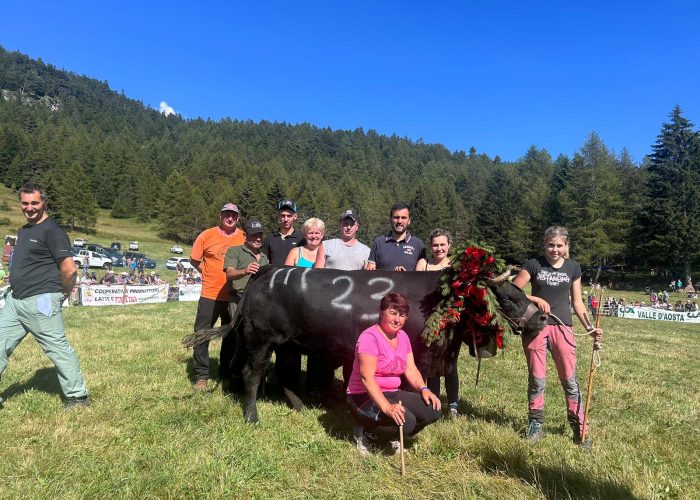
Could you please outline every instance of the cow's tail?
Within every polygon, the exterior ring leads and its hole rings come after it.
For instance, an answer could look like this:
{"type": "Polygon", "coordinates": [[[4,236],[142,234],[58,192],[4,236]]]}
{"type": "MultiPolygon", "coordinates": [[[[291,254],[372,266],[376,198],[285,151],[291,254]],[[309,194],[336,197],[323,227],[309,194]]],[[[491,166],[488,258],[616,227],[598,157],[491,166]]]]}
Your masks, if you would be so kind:
{"type": "Polygon", "coordinates": [[[220,326],[222,327],[201,330],[185,336],[183,337],[182,342],[183,347],[188,348],[195,348],[203,343],[222,338],[230,332],[234,327],[234,322],[220,326]]]}
{"type": "Polygon", "coordinates": [[[228,333],[236,328],[242,319],[241,311],[241,307],[245,298],[245,293],[240,301],[232,319],[231,323],[223,325],[218,328],[203,329],[183,337],[182,342],[183,347],[188,348],[194,348],[206,342],[219,339],[225,337],[228,333]]]}

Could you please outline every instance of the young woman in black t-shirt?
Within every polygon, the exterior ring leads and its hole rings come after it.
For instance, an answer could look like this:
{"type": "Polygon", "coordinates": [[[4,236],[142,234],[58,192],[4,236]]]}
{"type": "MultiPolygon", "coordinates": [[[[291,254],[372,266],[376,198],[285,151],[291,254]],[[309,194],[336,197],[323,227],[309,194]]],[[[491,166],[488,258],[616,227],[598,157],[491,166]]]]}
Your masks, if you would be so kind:
{"type": "Polygon", "coordinates": [[[543,433],[544,415],[544,391],[546,375],[546,350],[551,352],[565,394],[568,418],[574,433],[573,441],[580,445],[583,428],[583,404],[576,376],[576,341],[574,336],[571,307],[586,330],[599,344],[603,333],[601,329],[596,329],[588,318],[586,308],[582,300],[580,264],[569,258],[569,246],[568,231],[562,227],[550,227],[544,233],[544,256],[527,261],[513,283],[522,289],[530,281],[533,295],[527,296],[545,313],[550,314],[547,326],[536,336],[523,336],[522,340],[529,371],[528,391],[529,423],[526,437],[533,442],[539,441],[543,433]]]}

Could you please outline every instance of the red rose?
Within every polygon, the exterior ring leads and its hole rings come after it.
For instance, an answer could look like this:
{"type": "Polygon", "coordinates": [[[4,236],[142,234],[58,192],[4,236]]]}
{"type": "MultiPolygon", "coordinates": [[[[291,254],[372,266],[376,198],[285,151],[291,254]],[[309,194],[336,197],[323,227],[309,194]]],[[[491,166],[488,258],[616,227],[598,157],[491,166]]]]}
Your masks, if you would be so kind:
{"type": "Polygon", "coordinates": [[[488,256],[485,260],[485,265],[490,265],[494,263],[495,262],[495,258],[492,256],[488,256]]]}
{"type": "Polygon", "coordinates": [[[467,250],[469,250],[469,254],[473,257],[477,259],[481,259],[482,258],[486,255],[486,251],[484,249],[476,247],[471,247],[467,250]]]}
{"type": "Polygon", "coordinates": [[[461,300],[457,300],[455,303],[455,307],[462,307],[463,305],[463,301],[461,300]]]}
{"type": "Polygon", "coordinates": [[[490,313],[486,312],[485,314],[481,315],[476,314],[474,317],[477,323],[482,326],[488,326],[490,323],[493,317],[490,313]]]}
{"type": "Polygon", "coordinates": [[[496,335],[495,340],[497,348],[502,349],[503,349],[503,339],[502,330],[499,330],[496,335]]]}

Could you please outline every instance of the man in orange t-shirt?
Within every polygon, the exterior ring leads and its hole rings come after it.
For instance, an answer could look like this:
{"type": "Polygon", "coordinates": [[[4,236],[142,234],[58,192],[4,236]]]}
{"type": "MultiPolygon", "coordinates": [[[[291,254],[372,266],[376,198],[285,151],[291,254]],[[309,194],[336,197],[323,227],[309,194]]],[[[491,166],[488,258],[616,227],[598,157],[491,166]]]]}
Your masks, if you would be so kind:
{"type": "MultiPolygon", "coordinates": [[[[229,247],[242,245],[245,241],[244,232],[236,227],[240,214],[238,207],[234,204],[227,202],[220,211],[220,225],[204,230],[195,240],[190,258],[190,263],[202,276],[202,289],[198,305],[194,326],[194,332],[212,327],[220,317],[222,324],[230,323],[231,319],[229,314],[225,272],[223,265],[226,252],[229,247]]],[[[193,357],[193,365],[196,391],[206,389],[209,376],[209,342],[205,342],[194,348],[193,357]]]]}

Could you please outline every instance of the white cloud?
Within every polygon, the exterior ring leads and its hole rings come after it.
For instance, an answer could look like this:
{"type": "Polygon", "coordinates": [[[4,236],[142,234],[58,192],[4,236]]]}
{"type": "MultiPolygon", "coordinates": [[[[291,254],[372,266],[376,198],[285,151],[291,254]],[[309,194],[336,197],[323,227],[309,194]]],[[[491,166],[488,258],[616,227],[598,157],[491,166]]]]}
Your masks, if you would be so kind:
{"type": "Polygon", "coordinates": [[[176,113],[173,107],[169,106],[166,101],[160,101],[159,111],[166,116],[168,116],[176,113]]]}

